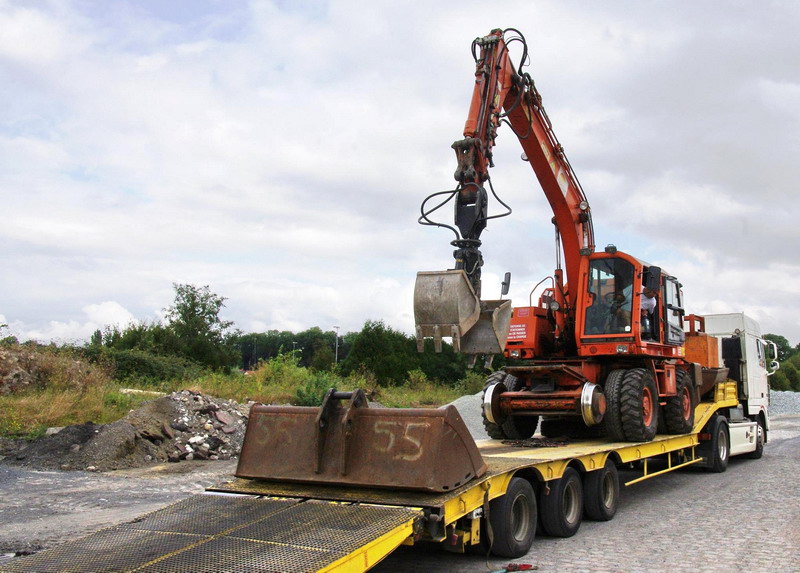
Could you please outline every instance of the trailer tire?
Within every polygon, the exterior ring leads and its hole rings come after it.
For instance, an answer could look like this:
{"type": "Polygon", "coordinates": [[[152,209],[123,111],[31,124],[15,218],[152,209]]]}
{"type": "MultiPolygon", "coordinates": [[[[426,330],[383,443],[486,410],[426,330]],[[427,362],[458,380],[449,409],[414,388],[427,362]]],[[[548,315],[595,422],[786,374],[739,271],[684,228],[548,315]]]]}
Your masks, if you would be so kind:
{"type": "Polygon", "coordinates": [[[708,471],[715,473],[722,473],[726,471],[730,456],[730,441],[727,420],[722,416],[718,415],[712,421],[710,425],[711,429],[711,436],[707,467],[708,471]]]}
{"type": "Polygon", "coordinates": [[[625,376],[626,370],[622,369],[618,369],[610,372],[606,378],[604,385],[604,391],[606,398],[607,408],[603,420],[602,425],[609,439],[613,441],[624,441],[625,437],[620,414],[620,393],[622,385],[622,380],[625,376]]]}
{"type": "MultiPolygon", "coordinates": [[[[508,439],[528,439],[535,433],[539,420],[539,416],[510,416],[498,423],[488,420],[484,408],[482,414],[483,425],[488,435],[493,439],[499,440],[508,439]]],[[[483,389],[483,399],[485,399],[487,390],[497,384],[503,384],[507,391],[518,391],[521,387],[520,381],[515,377],[503,371],[498,371],[493,373],[488,377],[483,389]]]]}
{"type": "Polygon", "coordinates": [[[513,477],[510,481],[505,494],[489,502],[489,514],[488,518],[492,533],[491,553],[500,557],[517,558],[525,555],[529,551],[536,533],[537,515],[537,502],[534,490],[530,482],[523,478],[513,477]]]}
{"type": "Polygon", "coordinates": [[[649,369],[643,368],[637,368],[626,371],[621,383],[620,398],[620,414],[625,440],[635,442],[645,442],[650,441],[655,437],[658,425],[659,411],[659,400],[657,387],[649,369]]]}
{"type": "Polygon", "coordinates": [[[676,396],[667,398],[664,410],[664,419],[666,432],[673,435],[690,433],[693,429],[694,425],[694,416],[696,403],[694,398],[695,394],[689,374],[686,371],[678,369],[676,377],[676,396]]]}
{"type": "Polygon", "coordinates": [[[749,459],[759,459],[763,456],[764,446],[766,439],[766,430],[763,421],[759,418],[757,421],[756,449],[752,452],[743,455],[742,457],[749,459]]]}
{"type": "Polygon", "coordinates": [[[609,458],[602,469],[585,473],[583,481],[584,499],[584,512],[587,519],[598,521],[610,521],[616,513],[619,499],[619,480],[617,468],[613,460],[609,458]]]}
{"type": "Polygon", "coordinates": [[[540,521],[544,532],[548,535],[556,537],[572,537],[578,530],[582,521],[583,511],[583,493],[582,482],[579,474],[574,468],[568,467],[561,478],[546,483],[541,492],[540,501],[540,521]]]}

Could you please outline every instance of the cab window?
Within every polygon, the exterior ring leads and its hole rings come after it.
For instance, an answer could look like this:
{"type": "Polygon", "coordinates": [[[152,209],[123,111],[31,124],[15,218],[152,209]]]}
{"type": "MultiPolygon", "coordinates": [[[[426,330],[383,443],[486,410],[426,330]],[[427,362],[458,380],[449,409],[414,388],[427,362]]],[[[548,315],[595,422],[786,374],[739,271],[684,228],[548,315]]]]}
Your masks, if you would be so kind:
{"type": "Polygon", "coordinates": [[[630,333],[631,329],[632,296],[634,272],[634,268],[632,264],[622,259],[614,258],[604,258],[590,261],[588,284],[589,299],[591,303],[586,309],[584,333],[588,335],[630,333]]]}

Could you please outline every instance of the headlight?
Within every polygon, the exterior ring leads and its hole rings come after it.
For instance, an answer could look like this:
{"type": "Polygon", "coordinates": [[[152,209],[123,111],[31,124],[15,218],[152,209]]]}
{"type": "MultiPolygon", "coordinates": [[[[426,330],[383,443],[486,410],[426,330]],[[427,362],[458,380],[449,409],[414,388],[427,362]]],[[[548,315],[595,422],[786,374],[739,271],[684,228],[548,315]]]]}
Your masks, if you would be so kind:
{"type": "Polygon", "coordinates": [[[560,309],[560,305],[557,301],[553,300],[548,305],[550,310],[554,312],[559,310],[560,309]]]}
{"type": "Polygon", "coordinates": [[[617,353],[627,353],[628,351],[628,346],[626,345],[617,345],[616,350],[617,353]]]}
{"type": "Polygon", "coordinates": [[[511,350],[509,354],[511,358],[520,358],[521,352],[520,354],[520,350],[516,349],[515,350],[511,350]]]}

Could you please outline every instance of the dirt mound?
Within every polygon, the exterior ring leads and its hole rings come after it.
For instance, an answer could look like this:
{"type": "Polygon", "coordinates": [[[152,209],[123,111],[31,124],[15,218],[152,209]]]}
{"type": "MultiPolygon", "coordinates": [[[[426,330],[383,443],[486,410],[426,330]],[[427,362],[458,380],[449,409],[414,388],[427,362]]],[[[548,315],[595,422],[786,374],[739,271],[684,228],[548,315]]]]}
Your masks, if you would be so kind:
{"type": "Polygon", "coordinates": [[[246,427],[249,406],[188,391],[182,391],[144,403],[139,409],[130,412],[125,418],[108,425],[84,424],[66,427],[52,434],[30,442],[4,443],[5,462],[37,469],[45,469],[105,471],[146,466],[158,463],[188,460],[223,460],[238,456],[246,427]]]}

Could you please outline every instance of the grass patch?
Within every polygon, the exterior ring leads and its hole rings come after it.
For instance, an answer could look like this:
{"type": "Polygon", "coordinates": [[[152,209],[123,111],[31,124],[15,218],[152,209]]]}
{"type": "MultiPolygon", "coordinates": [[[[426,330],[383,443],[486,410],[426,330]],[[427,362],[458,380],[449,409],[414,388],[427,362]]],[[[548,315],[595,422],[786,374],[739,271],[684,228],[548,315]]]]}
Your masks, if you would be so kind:
{"type": "MultiPolygon", "coordinates": [[[[82,361],[73,354],[45,348],[36,352],[37,356],[25,354],[34,374],[34,381],[15,393],[0,395],[0,436],[40,436],[47,427],[72,425],[90,421],[101,425],[116,421],[155,396],[123,392],[123,386],[154,391],[153,381],[130,378],[123,382],[113,379],[111,369],[100,364],[82,361]]],[[[473,375],[451,387],[428,379],[421,370],[411,371],[404,383],[398,386],[379,386],[374,375],[363,369],[344,377],[331,372],[317,371],[299,366],[297,358],[288,353],[267,361],[263,361],[250,373],[205,373],[190,380],[181,377],[157,383],[157,389],[165,393],[187,389],[225,399],[245,403],[250,400],[270,404],[288,404],[308,406],[318,406],[329,387],[345,392],[361,388],[369,397],[387,407],[436,407],[450,402],[462,395],[479,391],[483,383],[483,376],[473,375]]]]}

